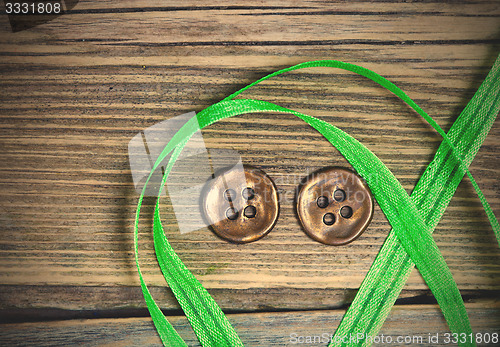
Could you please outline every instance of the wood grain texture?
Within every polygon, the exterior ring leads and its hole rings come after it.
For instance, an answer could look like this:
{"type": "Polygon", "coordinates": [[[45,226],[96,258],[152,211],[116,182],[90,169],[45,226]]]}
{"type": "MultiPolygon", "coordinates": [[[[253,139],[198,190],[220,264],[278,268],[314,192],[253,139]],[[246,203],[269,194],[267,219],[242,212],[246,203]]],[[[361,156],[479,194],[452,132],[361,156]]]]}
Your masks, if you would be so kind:
{"type": "MultiPolygon", "coordinates": [[[[60,321],[37,323],[7,324],[0,328],[0,342],[10,345],[49,346],[71,345],[128,346],[155,346],[161,343],[149,318],[126,318],[104,319],[95,319],[60,321]]],[[[286,345],[315,346],[326,346],[325,340],[338,325],[344,312],[343,310],[327,310],[323,311],[310,311],[278,313],[233,314],[228,317],[245,346],[282,346],[286,345]],[[306,343],[308,339],[314,343],[306,343]]],[[[393,309],[386,324],[380,332],[379,340],[375,340],[374,346],[401,345],[422,346],[449,346],[454,344],[445,343],[447,327],[437,306],[431,305],[404,305],[393,309]],[[438,337],[437,343],[429,343],[429,335],[438,337]],[[398,343],[398,339],[411,339],[403,342],[398,343]],[[391,345],[381,341],[392,341],[391,345]]],[[[498,301],[487,301],[467,304],[467,310],[472,320],[475,331],[484,335],[498,332],[500,309],[498,301]]],[[[190,346],[200,346],[193,331],[184,317],[172,316],[168,318],[176,329],[190,346]]],[[[478,346],[494,345],[481,343],[478,346]]]]}
{"type": "MultiPolygon", "coordinates": [[[[396,83],[447,131],[483,79],[500,50],[500,5],[497,1],[451,2],[393,2],[292,1],[284,5],[278,1],[228,1],[205,7],[194,1],[140,1],[80,1],[71,13],[32,29],[11,34],[6,16],[0,16],[0,311],[5,320],[17,321],[34,317],[85,317],[86,312],[144,309],[133,257],[133,220],[138,196],[133,187],[127,156],[127,144],[137,132],[161,121],[192,110],[199,111],[267,73],[307,60],[338,59],[367,67],[396,83]]],[[[225,310],[232,312],[288,310],[337,309],[350,303],[391,227],[377,205],[371,226],[356,242],[344,247],[327,247],[310,240],[302,231],[293,210],[293,195],[299,181],[310,172],[328,165],[350,166],[320,135],[290,115],[256,114],[226,119],[203,130],[207,148],[238,150],[244,162],[264,169],[277,183],[281,199],[280,221],[267,237],[250,245],[233,245],[217,239],[207,228],[181,236],[176,230],[175,217],[165,208],[163,216],[173,248],[225,310]]],[[[282,75],[245,93],[243,97],[270,101],[330,121],[367,145],[392,171],[409,193],[442,141],[433,129],[394,96],[359,76],[333,69],[309,69],[282,75]]],[[[499,296],[500,250],[469,180],[462,181],[434,235],[462,293],[471,298],[499,296]]],[[[497,121],[470,168],[497,216],[500,212],[500,188],[498,184],[498,156],[500,152],[500,126],[497,121]]],[[[179,308],[157,269],[150,232],[151,210],[147,208],[142,218],[140,259],[145,276],[162,308],[176,313],[179,308]]],[[[415,269],[402,293],[402,299],[429,297],[429,290],[415,269]]]]}

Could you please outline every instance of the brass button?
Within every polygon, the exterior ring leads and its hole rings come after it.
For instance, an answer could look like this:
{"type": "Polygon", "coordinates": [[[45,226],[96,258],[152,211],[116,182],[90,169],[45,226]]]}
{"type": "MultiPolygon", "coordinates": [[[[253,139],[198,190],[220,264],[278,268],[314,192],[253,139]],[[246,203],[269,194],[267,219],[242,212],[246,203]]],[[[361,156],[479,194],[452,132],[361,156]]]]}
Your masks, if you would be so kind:
{"type": "Polygon", "coordinates": [[[351,242],[361,235],[370,223],[373,213],[373,198],[367,185],[356,173],[344,168],[334,167],[321,170],[309,176],[301,187],[297,200],[297,212],[301,223],[305,231],[312,239],[328,245],[343,245],[351,242]]]}
{"type": "Polygon", "coordinates": [[[276,188],[270,177],[261,170],[248,165],[240,165],[218,175],[207,184],[202,204],[204,215],[213,232],[225,240],[237,243],[246,243],[255,241],[266,235],[274,226],[278,217],[279,208],[278,203],[278,196],[276,188]]]}

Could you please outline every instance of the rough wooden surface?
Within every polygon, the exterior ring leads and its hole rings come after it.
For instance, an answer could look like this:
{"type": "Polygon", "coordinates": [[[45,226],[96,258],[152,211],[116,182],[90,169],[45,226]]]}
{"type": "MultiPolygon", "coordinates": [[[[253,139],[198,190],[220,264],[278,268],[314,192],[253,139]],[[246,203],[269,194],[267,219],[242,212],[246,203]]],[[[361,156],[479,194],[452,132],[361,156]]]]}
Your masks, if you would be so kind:
{"type": "MultiPolygon", "coordinates": [[[[119,316],[145,314],[133,258],[132,228],[137,195],[133,186],[127,156],[127,144],[138,131],[184,112],[201,110],[269,72],[304,61],[319,59],[337,59],[368,67],[399,85],[447,131],[483,79],[500,50],[500,5],[496,0],[455,3],[415,2],[354,3],[311,1],[262,1],[256,2],[234,1],[199,7],[199,2],[127,1],[81,1],[71,13],[33,29],[11,34],[6,16],[0,17],[0,313],[4,321],[36,320],[85,317],[94,311],[119,316]]],[[[323,138],[301,122],[288,115],[259,114],[237,117],[212,125],[203,131],[207,147],[238,150],[245,162],[262,168],[277,182],[282,202],[279,223],[267,237],[250,245],[232,245],[218,239],[206,229],[183,235],[173,231],[168,236],[175,250],[226,311],[234,312],[335,309],[349,304],[390,229],[378,205],[370,228],[355,242],[345,247],[327,247],[310,240],[300,228],[293,210],[292,196],[299,180],[316,169],[331,165],[349,165],[323,138]]],[[[244,97],[268,100],[329,121],[353,135],[378,155],[410,192],[440,143],[440,137],[405,105],[384,90],[355,75],[330,69],[310,69],[283,75],[245,93],[244,97]]],[[[436,230],[435,238],[463,294],[468,298],[497,297],[500,290],[500,252],[490,227],[469,181],[463,180],[436,230]]],[[[500,151],[500,126],[496,122],[470,169],[495,211],[499,216],[498,155],[500,151]]],[[[178,312],[179,307],[166,287],[154,259],[150,233],[151,214],[142,216],[140,259],[146,278],[162,308],[178,312]]],[[[431,302],[428,289],[417,271],[413,272],[399,302],[431,302]]],[[[146,329],[148,338],[155,335],[146,318],[137,329],[146,329]]],[[[417,317],[423,312],[406,305],[401,307],[417,317]]],[[[166,213],[165,225],[176,226],[171,214],[166,213]]]]}
{"type": "MultiPolygon", "coordinates": [[[[131,345],[149,346],[162,344],[149,318],[124,318],[114,319],[96,318],[92,319],[60,321],[37,323],[7,324],[0,327],[0,340],[10,345],[54,346],[59,345],[73,345],[126,346],[131,345]]],[[[323,310],[321,311],[305,311],[281,313],[267,313],[233,314],[228,317],[245,346],[281,346],[285,345],[316,346],[325,346],[333,331],[339,325],[344,310],[323,310]]],[[[404,305],[395,308],[389,317],[386,324],[381,330],[378,340],[374,340],[374,346],[401,345],[422,346],[450,346],[447,327],[438,307],[434,305],[404,305]]],[[[484,301],[467,304],[467,308],[474,330],[486,338],[491,338],[498,330],[500,323],[500,307],[498,301],[484,301]]],[[[200,346],[185,317],[171,316],[170,320],[176,329],[190,346],[200,346]]],[[[499,345],[491,342],[488,344],[482,343],[478,345],[499,345]]]]}

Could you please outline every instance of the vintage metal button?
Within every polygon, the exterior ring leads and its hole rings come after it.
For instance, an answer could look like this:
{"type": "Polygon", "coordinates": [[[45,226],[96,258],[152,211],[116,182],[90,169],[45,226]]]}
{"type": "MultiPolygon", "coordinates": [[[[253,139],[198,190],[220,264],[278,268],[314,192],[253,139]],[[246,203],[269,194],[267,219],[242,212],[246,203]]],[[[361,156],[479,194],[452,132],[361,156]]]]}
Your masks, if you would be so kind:
{"type": "Polygon", "coordinates": [[[218,175],[207,184],[202,203],[203,212],[207,222],[215,234],[226,240],[237,243],[246,243],[255,241],[266,235],[275,225],[279,211],[277,190],[272,180],[261,170],[248,165],[239,165],[218,175]]]}
{"type": "Polygon", "coordinates": [[[302,185],[297,198],[297,212],[304,230],[312,239],[328,245],[343,245],[351,242],[361,235],[370,223],[373,213],[373,198],[367,185],[359,176],[350,170],[338,167],[324,169],[310,175],[302,185]]]}

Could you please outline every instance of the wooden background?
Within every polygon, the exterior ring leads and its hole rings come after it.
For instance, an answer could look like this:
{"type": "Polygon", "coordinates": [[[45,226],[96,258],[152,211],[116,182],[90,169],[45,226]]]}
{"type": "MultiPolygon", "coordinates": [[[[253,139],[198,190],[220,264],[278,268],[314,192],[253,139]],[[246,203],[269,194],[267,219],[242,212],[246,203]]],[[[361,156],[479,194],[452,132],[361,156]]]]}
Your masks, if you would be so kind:
{"type": "MultiPolygon", "coordinates": [[[[480,84],[500,51],[500,3],[496,1],[389,1],[373,2],[315,1],[225,1],[201,6],[199,1],[87,1],[80,1],[71,13],[29,30],[12,33],[6,16],[0,15],[0,338],[2,344],[158,345],[160,341],[148,315],[138,283],[133,254],[133,219],[138,196],[134,189],[127,157],[127,144],[136,133],[160,121],[191,111],[200,111],[252,81],[278,69],[309,60],[335,59],[362,65],[392,80],[415,100],[447,131],[480,84]]],[[[312,171],[330,165],[349,165],[321,136],[293,116],[269,114],[239,116],[213,125],[203,131],[207,147],[238,150],[245,162],[264,169],[277,183],[282,200],[279,223],[267,237],[249,245],[233,245],[220,240],[206,229],[183,235],[173,231],[168,235],[174,249],[227,313],[246,346],[289,345],[291,333],[306,335],[333,333],[391,228],[377,205],[371,226],[356,242],[344,247],[328,247],[313,241],[303,233],[293,212],[292,197],[298,181],[312,171]]],[[[243,97],[267,100],[327,120],[353,135],[378,155],[410,193],[441,141],[437,133],[403,103],[370,81],[346,72],[322,68],[290,73],[266,82],[246,93],[243,97]]],[[[500,333],[500,250],[469,180],[463,180],[435,232],[435,238],[466,301],[474,330],[478,332],[500,333]]],[[[381,332],[390,335],[422,335],[447,331],[446,324],[420,275],[415,269],[381,332]]],[[[197,340],[157,268],[150,236],[151,215],[146,211],[142,219],[140,260],[153,295],[189,344],[196,345],[197,340]]],[[[470,168],[496,214],[500,215],[499,157],[500,151],[500,125],[497,121],[470,168]]],[[[165,225],[176,226],[172,215],[165,214],[165,225]]]]}

